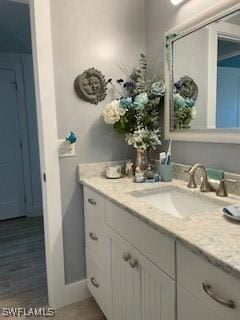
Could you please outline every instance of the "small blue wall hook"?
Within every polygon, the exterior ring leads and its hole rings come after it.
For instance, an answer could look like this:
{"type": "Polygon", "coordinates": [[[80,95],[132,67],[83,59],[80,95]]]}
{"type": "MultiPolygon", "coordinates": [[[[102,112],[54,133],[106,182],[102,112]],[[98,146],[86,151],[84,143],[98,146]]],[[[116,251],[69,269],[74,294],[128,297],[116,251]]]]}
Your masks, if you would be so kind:
{"type": "Polygon", "coordinates": [[[76,142],[77,140],[77,136],[71,131],[68,136],[67,138],[66,136],[66,142],[70,144],[72,144],[76,142]]]}

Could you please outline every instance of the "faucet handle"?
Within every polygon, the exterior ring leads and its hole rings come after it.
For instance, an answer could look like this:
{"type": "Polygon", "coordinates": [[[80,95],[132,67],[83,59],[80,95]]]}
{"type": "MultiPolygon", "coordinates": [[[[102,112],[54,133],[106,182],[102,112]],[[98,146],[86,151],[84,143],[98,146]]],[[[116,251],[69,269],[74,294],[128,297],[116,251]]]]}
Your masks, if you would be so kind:
{"type": "Polygon", "coordinates": [[[216,195],[220,197],[227,197],[228,195],[227,188],[226,190],[226,185],[225,183],[227,182],[232,183],[236,183],[237,181],[233,179],[221,179],[220,182],[218,190],[216,191],[216,195]]]}
{"type": "Polygon", "coordinates": [[[189,181],[187,186],[189,187],[187,188],[197,188],[197,185],[195,181],[194,174],[193,172],[189,172],[189,170],[184,170],[185,173],[189,174],[189,181]]]}
{"type": "Polygon", "coordinates": [[[233,179],[222,179],[226,182],[233,183],[237,183],[237,180],[233,179]]]}

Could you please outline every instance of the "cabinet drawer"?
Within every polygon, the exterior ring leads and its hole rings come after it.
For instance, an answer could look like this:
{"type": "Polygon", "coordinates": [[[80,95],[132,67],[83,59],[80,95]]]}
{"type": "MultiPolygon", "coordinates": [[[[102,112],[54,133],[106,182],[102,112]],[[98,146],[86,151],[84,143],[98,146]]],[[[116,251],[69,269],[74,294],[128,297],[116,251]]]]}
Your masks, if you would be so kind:
{"type": "Polygon", "coordinates": [[[109,201],[105,200],[105,207],[106,221],[108,225],[126,239],[160,268],[168,274],[173,278],[175,278],[175,242],[147,225],[123,209],[115,205],[109,201]]]}
{"type": "Polygon", "coordinates": [[[191,319],[198,320],[223,320],[217,314],[206,305],[204,304],[198,299],[192,295],[179,285],[178,286],[177,295],[178,299],[177,308],[178,320],[193,320],[191,319]]]}
{"type": "Polygon", "coordinates": [[[181,245],[177,244],[177,281],[185,288],[216,313],[221,319],[234,320],[240,320],[240,281],[204,260],[181,245]],[[231,308],[231,301],[235,303],[235,308],[231,308]]]}
{"type": "Polygon", "coordinates": [[[106,248],[105,225],[104,216],[104,198],[100,196],[96,193],[84,187],[84,204],[85,226],[85,234],[86,246],[101,266],[104,266],[106,256],[105,252],[106,248]]]}
{"type": "Polygon", "coordinates": [[[102,226],[104,223],[104,198],[95,192],[91,190],[86,187],[84,187],[84,209],[92,219],[91,223],[93,224],[102,226]]]}
{"type": "Polygon", "coordinates": [[[106,275],[104,270],[100,267],[87,249],[86,250],[86,257],[87,279],[87,285],[89,290],[101,308],[104,313],[106,314],[106,303],[105,299],[106,295],[106,275]]]}

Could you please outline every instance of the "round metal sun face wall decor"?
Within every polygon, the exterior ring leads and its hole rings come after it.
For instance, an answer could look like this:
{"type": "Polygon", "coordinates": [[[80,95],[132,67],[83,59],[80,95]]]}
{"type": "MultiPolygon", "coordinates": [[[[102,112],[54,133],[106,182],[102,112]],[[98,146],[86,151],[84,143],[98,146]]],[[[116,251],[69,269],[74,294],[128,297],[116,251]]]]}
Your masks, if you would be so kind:
{"type": "Polygon", "coordinates": [[[94,68],[89,68],[91,69],[86,70],[74,80],[74,87],[77,94],[80,98],[84,100],[93,104],[97,104],[101,101],[105,99],[107,92],[107,86],[105,78],[101,71],[97,70],[94,68]]]}

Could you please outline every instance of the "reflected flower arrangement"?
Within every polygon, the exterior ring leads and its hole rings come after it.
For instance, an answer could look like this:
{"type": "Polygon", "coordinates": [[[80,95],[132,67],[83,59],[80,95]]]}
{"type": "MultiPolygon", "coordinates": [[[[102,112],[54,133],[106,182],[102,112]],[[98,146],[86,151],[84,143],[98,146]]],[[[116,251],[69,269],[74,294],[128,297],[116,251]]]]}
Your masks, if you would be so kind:
{"type": "Polygon", "coordinates": [[[174,129],[187,129],[191,128],[191,122],[196,116],[196,110],[195,106],[198,93],[198,89],[196,84],[192,78],[185,76],[178,81],[174,85],[173,95],[174,117],[174,129]]]}

